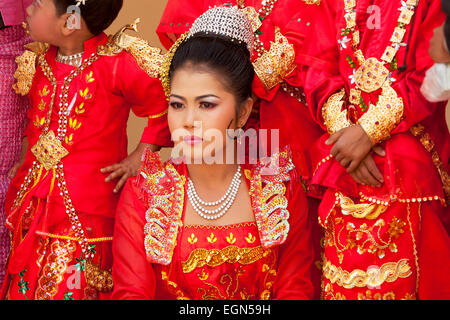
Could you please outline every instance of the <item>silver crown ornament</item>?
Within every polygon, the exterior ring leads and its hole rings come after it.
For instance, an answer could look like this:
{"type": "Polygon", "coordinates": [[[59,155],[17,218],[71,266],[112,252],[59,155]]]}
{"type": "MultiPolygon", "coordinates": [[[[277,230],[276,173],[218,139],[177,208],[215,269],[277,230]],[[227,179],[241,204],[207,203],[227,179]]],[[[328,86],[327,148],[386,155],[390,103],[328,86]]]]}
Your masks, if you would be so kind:
{"type": "Polygon", "coordinates": [[[236,6],[215,6],[208,10],[195,20],[188,34],[188,38],[200,33],[213,34],[226,37],[233,41],[246,44],[249,52],[253,51],[254,36],[251,24],[244,13],[236,6]]]}

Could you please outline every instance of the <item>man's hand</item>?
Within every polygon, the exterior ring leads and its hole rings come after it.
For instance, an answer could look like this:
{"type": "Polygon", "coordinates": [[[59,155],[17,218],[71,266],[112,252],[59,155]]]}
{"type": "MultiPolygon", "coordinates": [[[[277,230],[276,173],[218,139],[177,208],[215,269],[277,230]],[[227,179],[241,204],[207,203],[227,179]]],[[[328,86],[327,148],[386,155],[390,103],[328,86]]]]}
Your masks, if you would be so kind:
{"type": "Polygon", "coordinates": [[[431,58],[437,63],[450,63],[450,54],[446,45],[446,40],[444,32],[444,25],[439,26],[435,30],[434,28],[432,40],[431,38],[430,43],[429,53],[431,58]]]}
{"type": "Polygon", "coordinates": [[[347,168],[347,173],[353,172],[368,155],[372,148],[372,143],[369,137],[360,125],[354,125],[343,129],[332,135],[330,137],[325,143],[327,145],[334,145],[331,150],[331,154],[343,167],[347,168]]]}
{"type": "Polygon", "coordinates": [[[119,179],[113,191],[115,193],[119,192],[126,182],[128,178],[132,177],[137,175],[141,162],[142,155],[145,149],[149,146],[154,152],[160,148],[156,146],[144,143],[140,143],[136,149],[126,158],[119,163],[114,164],[101,169],[100,171],[103,173],[111,173],[105,180],[105,182],[109,182],[115,179],[119,179]]]}
{"type": "MultiPolygon", "coordinates": [[[[373,159],[372,154],[369,154],[354,171],[350,173],[353,179],[359,184],[364,185],[368,185],[374,187],[380,187],[384,182],[383,176],[376,165],[373,159]]],[[[382,147],[377,145],[373,149],[374,152],[381,156],[385,157],[385,152],[382,147]]]]}

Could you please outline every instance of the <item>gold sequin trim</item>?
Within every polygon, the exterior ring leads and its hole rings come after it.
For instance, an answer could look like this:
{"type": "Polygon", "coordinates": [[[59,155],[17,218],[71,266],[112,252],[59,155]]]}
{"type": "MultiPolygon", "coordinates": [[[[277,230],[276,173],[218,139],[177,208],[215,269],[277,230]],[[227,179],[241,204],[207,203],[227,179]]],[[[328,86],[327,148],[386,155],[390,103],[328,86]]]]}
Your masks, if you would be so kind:
{"type": "Polygon", "coordinates": [[[380,267],[374,265],[374,266],[369,267],[367,271],[356,269],[349,272],[344,270],[340,267],[335,266],[329,261],[325,260],[323,270],[323,276],[332,283],[336,283],[337,285],[346,289],[350,289],[356,287],[370,287],[374,288],[380,286],[386,282],[390,283],[394,282],[400,278],[407,278],[413,273],[407,259],[402,259],[397,262],[389,262],[384,264],[380,267]]]}
{"type": "Polygon", "coordinates": [[[193,250],[187,260],[182,263],[183,273],[189,273],[196,269],[204,266],[215,267],[227,263],[239,263],[245,265],[251,264],[264,257],[265,251],[261,246],[250,248],[241,248],[234,246],[229,246],[222,249],[209,249],[200,248],[193,250]]]}

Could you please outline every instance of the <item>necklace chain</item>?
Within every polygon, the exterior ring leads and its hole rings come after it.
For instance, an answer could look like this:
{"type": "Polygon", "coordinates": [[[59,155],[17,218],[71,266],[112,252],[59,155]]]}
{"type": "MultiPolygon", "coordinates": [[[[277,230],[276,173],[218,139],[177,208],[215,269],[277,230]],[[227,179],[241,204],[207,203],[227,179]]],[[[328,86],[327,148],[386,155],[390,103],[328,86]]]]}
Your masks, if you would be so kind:
{"type": "Polygon", "coordinates": [[[188,198],[191,203],[193,208],[199,216],[207,220],[216,220],[220,218],[225,215],[230,208],[234,202],[241,183],[241,169],[239,165],[238,168],[225,195],[220,198],[218,201],[208,202],[201,199],[196,190],[193,181],[189,178],[187,194],[188,198]],[[217,209],[206,209],[204,206],[208,207],[220,205],[217,209]]]}

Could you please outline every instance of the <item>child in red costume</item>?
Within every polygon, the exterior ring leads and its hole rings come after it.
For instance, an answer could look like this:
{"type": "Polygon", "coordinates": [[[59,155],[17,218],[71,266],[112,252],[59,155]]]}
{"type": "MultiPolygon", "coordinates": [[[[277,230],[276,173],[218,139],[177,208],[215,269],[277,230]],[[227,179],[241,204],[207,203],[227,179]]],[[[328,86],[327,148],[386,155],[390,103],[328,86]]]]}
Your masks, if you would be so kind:
{"type": "Polygon", "coordinates": [[[117,186],[108,179],[105,168],[114,163],[121,163],[117,175],[126,177],[129,167],[139,166],[142,148],[149,146],[154,150],[167,143],[159,132],[168,125],[157,116],[165,112],[167,103],[157,74],[162,55],[143,41],[123,34],[125,29],[135,29],[136,25],[129,25],[110,39],[103,32],[113,21],[122,7],[122,0],[73,1],[69,0],[37,0],[27,10],[29,31],[34,40],[50,43],[50,47],[37,43],[19,59],[17,92],[30,95],[29,123],[24,135],[24,145],[28,147],[21,166],[12,182],[7,201],[7,224],[13,236],[5,283],[2,289],[2,297],[9,299],[94,299],[108,296],[112,288],[110,269],[112,265],[111,245],[117,199],[117,186]],[[156,124],[147,128],[136,153],[127,158],[127,142],[126,127],[130,109],[139,116],[154,118],[156,124]]]}

